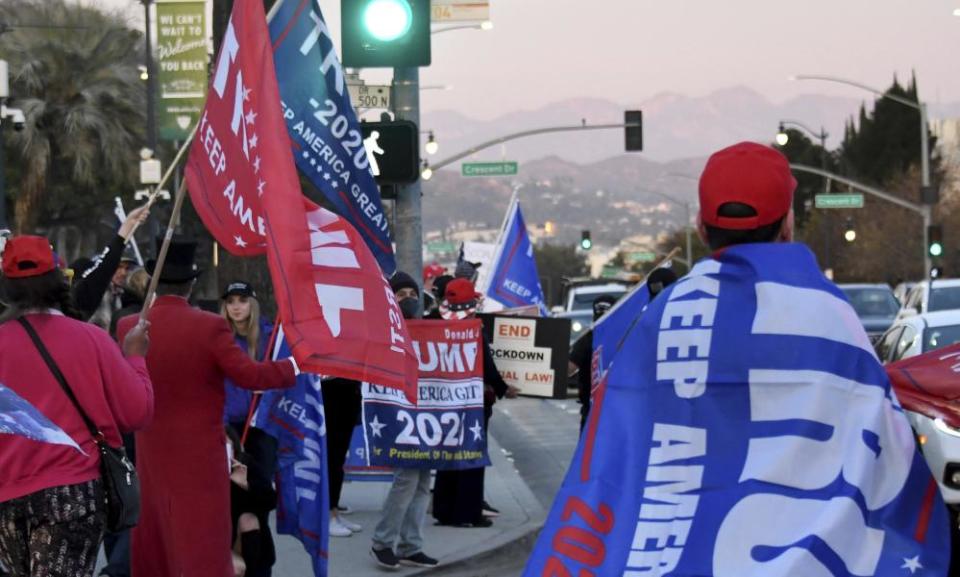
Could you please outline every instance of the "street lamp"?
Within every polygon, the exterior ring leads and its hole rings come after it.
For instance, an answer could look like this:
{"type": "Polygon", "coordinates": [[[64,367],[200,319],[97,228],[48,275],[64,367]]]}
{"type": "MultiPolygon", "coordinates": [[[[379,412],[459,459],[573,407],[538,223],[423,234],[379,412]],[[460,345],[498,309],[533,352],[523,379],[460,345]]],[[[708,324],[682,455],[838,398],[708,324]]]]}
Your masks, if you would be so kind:
{"type": "Polygon", "coordinates": [[[421,177],[425,182],[431,179],[433,175],[433,171],[430,166],[428,161],[425,158],[423,161],[423,168],[421,172],[421,177]]]}
{"type": "Polygon", "coordinates": [[[919,93],[915,102],[902,97],[890,94],[858,82],[831,76],[817,75],[797,75],[790,78],[794,80],[819,80],[844,84],[866,90],[882,97],[902,104],[918,110],[920,114],[921,132],[921,166],[923,193],[924,195],[930,184],[929,150],[928,152],[929,140],[926,104],[919,100],[919,93]]]}
{"type": "Polygon", "coordinates": [[[953,15],[959,17],[960,17],[960,8],[956,8],[955,10],[954,8],[953,15]]]}
{"type": "MultiPolygon", "coordinates": [[[[814,137],[819,139],[821,148],[821,167],[825,172],[826,168],[826,159],[827,155],[826,140],[829,135],[822,126],[818,133],[803,123],[795,120],[780,120],[779,125],[778,132],[776,136],[777,145],[784,146],[789,142],[789,136],[785,129],[787,125],[793,126],[799,128],[814,137]]],[[[829,179],[824,178],[824,192],[829,193],[829,179]]]]}
{"type": "Polygon", "coordinates": [[[848,243],[852,243],[856,240],[857,236],[856,230],[854,226],[852,218],[847,218],[846,223],[846,229],[844,234],[844,238],[848,243]]]}
{"type": "Polygon", "coordinates": [[[425,150],[428,155],[433,155],[437,153],[439,149],[439,144],[435,139],[433,131],[429,131],[428,136],[428,140],[425,146],[425,150]]]}

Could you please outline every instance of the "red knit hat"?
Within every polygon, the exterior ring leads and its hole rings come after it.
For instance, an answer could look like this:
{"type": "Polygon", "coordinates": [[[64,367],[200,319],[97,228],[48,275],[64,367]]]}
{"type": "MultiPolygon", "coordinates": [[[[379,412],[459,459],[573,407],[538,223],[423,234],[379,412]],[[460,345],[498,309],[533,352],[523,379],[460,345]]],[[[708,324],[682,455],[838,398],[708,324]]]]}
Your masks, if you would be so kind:
{"type": "Polygon", "coordinates": [[[2,273],[9,278],[23,278],[43,275],[55,269],[57,265],[57,260],[49,242],[46,238],[38,236],[25,236],[12,237],[6,243],[2,257],[2,273]]]}
{"type": "Polygon", "coordinates": [[[749,230],[771,224],[787,215],[792,205],[793,193],[797,185],[785,156],[771,147],[751,142],[742,142],[714,153],[709,159],[700,178],[699,185],[700,214],[703,223],[720,229],[749,230]],[[753,208],[756,212],[755,216],[739,218],[719,216],[718,212],[721,206],[727,203],[741,203],[753,208]]]}

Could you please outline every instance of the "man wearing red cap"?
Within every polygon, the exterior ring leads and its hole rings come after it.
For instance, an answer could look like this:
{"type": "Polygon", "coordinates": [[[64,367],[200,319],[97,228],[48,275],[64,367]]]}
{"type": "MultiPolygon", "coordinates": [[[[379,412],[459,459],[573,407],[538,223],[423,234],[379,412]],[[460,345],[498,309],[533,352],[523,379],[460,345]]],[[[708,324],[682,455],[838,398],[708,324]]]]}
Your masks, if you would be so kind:
{"type": "Polygon", "coordinates": [[[787,159],[779,152],[767,146],[750,142],[744,142],[719,151],[710,157],[700,179],[699,191],[700,209],[698,216],[698,232],[701,240],[713,250],[720,250],[733,245],[746,243],[792,241],[794,226],[792,206],[793,193],[797,184],[791,172],[787,159]]]}

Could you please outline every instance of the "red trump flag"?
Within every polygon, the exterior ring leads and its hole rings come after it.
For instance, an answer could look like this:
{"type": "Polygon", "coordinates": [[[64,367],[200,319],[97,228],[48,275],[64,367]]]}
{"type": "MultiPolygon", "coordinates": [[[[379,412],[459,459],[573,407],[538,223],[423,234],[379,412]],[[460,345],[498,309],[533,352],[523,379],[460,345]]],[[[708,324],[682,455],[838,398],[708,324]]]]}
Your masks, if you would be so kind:
{"type": "Polygon", "coordinates": [[[292,352],[302,370],[326,375],[368,381],[406,390],[408,398],[415,398],[418,364],[399,308],[378,264],[358,233],[342,217],[319,207],[302,195],[283,118],[263,6],[261,0],[236,0],[223,42],[200,124],[187,161],[186,178],[192,201],[209,232],[231,253],[242,256],[266,253],[281,317],[292,352]]]}

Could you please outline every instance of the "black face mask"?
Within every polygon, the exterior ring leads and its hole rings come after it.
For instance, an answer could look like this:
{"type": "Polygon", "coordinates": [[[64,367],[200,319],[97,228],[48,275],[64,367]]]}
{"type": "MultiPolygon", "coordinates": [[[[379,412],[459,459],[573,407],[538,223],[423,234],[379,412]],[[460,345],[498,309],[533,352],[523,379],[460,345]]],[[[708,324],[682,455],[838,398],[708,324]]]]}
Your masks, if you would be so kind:
{"type": "Polygon", "coordinates": [[[419,318],[420,303],[418,298],[407,298],[400,301],[398,304],[405,319],[414,319],[419,318]]]}

